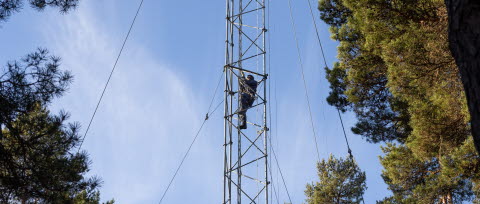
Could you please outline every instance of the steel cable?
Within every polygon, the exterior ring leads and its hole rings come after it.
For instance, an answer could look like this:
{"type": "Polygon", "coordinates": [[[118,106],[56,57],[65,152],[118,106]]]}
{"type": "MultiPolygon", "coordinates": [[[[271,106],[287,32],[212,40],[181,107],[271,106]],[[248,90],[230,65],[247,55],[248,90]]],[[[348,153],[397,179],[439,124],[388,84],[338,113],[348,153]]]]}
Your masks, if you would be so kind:
{"type": "Polygon", "coordinates": [[[214,94],[211,101],[207,111],[207,113],[204,120],[201,125],[187,150],[182,159],[174,174],[169,183],[163,194],[159,203],[160,204],[161,204],[172,184],[182,166],[190,151],[195,142],[208,119],[212,116],[224,101],[223,99],[216,107],[215,107],[213,111],[210,112],[212,105],[217,94],[219,83],[223,77],[223,74],[222,74],[217,84],[217,88],[215,89],[214,94]]]}
{"type": "MultiPolygon", "coordinates": [[[[316,35],[321,51],[324,63],[326,68],[329,69],[326,59],[323,47],[318,30],[316,19],[313,13],[313,9],[310,0],[306,0],[308,3],[309,8],[312,19],[313,25],[314,25],[314,29],[316,33],[316,35]]],[[[338,114],[341,124],[343,132],[346,142],[348,150],[349,156],[353,158],[352,152],[349,144],[342,118],[339,108],[336,108],[338,113],[338,114]]]]}
{"type": "Polygon", "coordinates": [[[308,92],[305,76],[304,71],[303,61],[302,61],[300,49],[298,40],[297,35],[294,17],[293,18],[293,13],[291,4],[291,0],[288,0],[288,3],[290,14],[291,23],[297,50],[298,58],[301,70],[301,74],[305,91],[305,94],[307,102],[310,119],[315,145],[317,156],[318,161],[320,161],[320,155],[318,146],[316,133],[314,124],[313,119],[309,97],[308,92]]]}
{"type": "MultiPolygon", "coordinates": [[[[317,26],[316,19],[313,13],[313,9],[310,0],[307,0],[309,7],[309,8],[313,23],[317,38],[321,51],[324,63],[326,68],[329,69],[326,59],[323,47],[319,34],[317,26]]],[[[340,110],[337,106],[337,111],[340,121],[342,129],[346,143],[348,149],[348,153],[351,160],[356,163],[354,159],[354,157],[350,147],[348,139],[346,133],[343,121],[340,110]]],[[[362,197],[362,203],[366,203],[365,202],[362,194],[361,199],[362,197]]]]}
{"type": "Polygon", "coordinates": [[[134,18],[131,24],[127,34],[123,42],[122,46],[114,64],[104,88],[98,101],[96,107],[87,127],[86,132],[85,131],[83,138],[82,136],[81,142],[79,146],[78,151],[79,152],[87,135],[93,121],[98,109],[101,102],[103,98],[110,81],[113,74],[123,51],[130,34],[135,23],[139,13],[142,7],[144,0],[141,0],[140,4],[139,5],[134,18]]]}

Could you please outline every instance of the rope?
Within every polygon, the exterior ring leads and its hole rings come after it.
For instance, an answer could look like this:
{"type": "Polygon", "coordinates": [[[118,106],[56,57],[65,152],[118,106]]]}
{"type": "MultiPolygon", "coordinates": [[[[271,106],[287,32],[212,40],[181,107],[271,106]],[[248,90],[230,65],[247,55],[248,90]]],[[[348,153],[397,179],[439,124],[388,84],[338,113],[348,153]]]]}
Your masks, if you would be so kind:
{"type": "Polygon", "coordinates": [[[90,128],[94,118],[96,114],[100,104],[103,98],[110,81],[113,74],[115,70],[122,53],[134,25],[143,4],[144,0],[141,0],[140,4],[139,5],[134,18],[131,24],[128,32],[123,42],[123,44],[117,57],[104,88],[95,109],[93,114],[90,120],[85,133],[81,140],[81,142],[78,149],[79,152],[81,148],[90,128]]]}
{"type": "Polygon", "coordinates": [[[298,41],[296,29],[295,22],[293,15],[291,3],[291,0],[288,0],[288,3],[290,14],[291,23],[297,50],[298,58],[300,65],[302,78],[305,91],[305,94],[307,102],[310,119],[315,144],[318,161],[320,161],[320,157],[315,128],[314,124],[313,119],[310,102],[306,83],[304,71],[304,68],[300,52],[299,42],[298,41]]]}

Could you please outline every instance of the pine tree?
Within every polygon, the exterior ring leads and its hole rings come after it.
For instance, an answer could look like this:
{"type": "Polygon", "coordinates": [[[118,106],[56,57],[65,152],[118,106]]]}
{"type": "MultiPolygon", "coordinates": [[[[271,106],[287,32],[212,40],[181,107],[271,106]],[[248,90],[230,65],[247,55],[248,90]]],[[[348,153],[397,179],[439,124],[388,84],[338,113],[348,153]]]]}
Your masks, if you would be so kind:
{"type": "MultiPolygon", "coordinates": [[[[7,63],[6,67],[1,67],[0,78],[0,203],[71,203],[96,204],[100,203],[100,195],[98,188],[101,182],[98,178],[85,178],[84,175],[89,171],[88,167],[90,163],[86,152],[76,152],[80,139],[78,134],[79,124],[66,124],[69,115],[65,112],[61,112],[57,115],[52,114],[46,109],[52,100],[63,95],[72,81],[72,75],[67,71],[60,71],[60,58],[49,55],[47,49],[39,49],[21,60],[7,63]]],[[[79,0],[28,0],[29,5],[40,12],[47,7],[58,7],[61,13],[67,13],[78,5],[79,0]]],[[[9,17],[23,8],[26,0],[0,0],[0,22],[7,21],[9,17]]],[[[113,199],[106,204],[114,204],[113,199]]]]}
{"type": "MultiPolygon", "coordinates": [[[[52,7],[56,7],[60,9],[60,12],[65,13],[75,8],[78,4],[79,0],[29,0],[29,3],[31,7],[35,9],[40,11],[44,9],[48,6],[52,7]]],[[[0,0],[0,22],[5,21],[12,15],[16,12],[18,12],[22,9],[24,5],[26,0],[0,0]]]]}
{"type": "Polygon", "coordinates": [[[480,22],[479,8],[480,10],[480,2],[471,0],[445,0],[447,7],[449,19],[449,41],[451,50],[458,66],[465,91],[471,116],[472,133],[477,151],[480,152],[480,94],[480,67],[480,42],[478,39],[480,32],[479,26],[480,22]]]}
{"type": "Polygon", "coordinates": [[[8,64],[0,76],[0,122],[1,126],[0,151],[0,202],[5,203],[19,202],[24,203],[70,203],[82,197],[90,203],[99,203],[94,201],[97,195],[100,182],[98,178],[85,178],[90,163],[86,152],[76,152],[80,142],[80,138],[78,134],[79,124],[75,123],[66,123],[69,117],[67,113],[63,111],[56,115],[50,113],[46,108],[53,99],[62,95],[67,89],[72,80],[71,73],[59,70],[60,59],[58,57],[50,56],[46,50],[40,49],[38,51],[25,57],[21,62],[15,61],[8,64]]]}
{"type": "Polygon", "coordinates": [[[473,188],[474,181],[478,181],[478,170],[475,169],[478,165],[478,157],[465,152],[474,152],[473,144],[471,140],[467,140],[464,146],[460,147],[457,151],[451,155],[440,157],[433,157],[428,160],[424,160],[416,156],[407,146],[390,144],[382,148],[386,156],[381,157],[381,162],[384,168],[382,176],[394,194],[391,198],[384,200],[383,203],[390,203],[388,201],[396,201],[393,203],[460,203],[463,201],[472,201],[477,193],[473,188]],[[464,158],[454,158],[459,156],[464,158]],[[474,159],[473,161],[465,159],[474,159]]]}
{"type": "MultiPolygon", "coordinates": [[[[0,128],[14,129],[11,124],[20,114],[29,112],[33,108],[36,103],[41,103],[41,105],[47,105],[56,97],[60,97],[67,89],[73,78],[70,72],[59,70],[60,62],[60,58],[55,56],[50,55],[46,49],[39,49],[28,55],[20,61],[9,62],[6,67],[2,67],[2,72],[0,76],[0,128]]],[[[0,139],[3,137],[0,132],[0,139]]]]}
{"type": "Polygon", "coordinates": [[[367,187],[365,182],[366,178],[365,172],[361,172],[359,168],[352,158],[344,159],[341,158],[337,159],[331,155],[327,162],[325,159],[317,164],[318,174],[320,181],[312,184],[307,184],[305,193],[307,197],[307,204],[355,204],[360,203],[363,199],[363,194],[367,187]]]}
{"type": "Polygon", "coordinates": [[[338,54],[339,62],[327,74],[332,90],[327,101],[344,111],[353,110],[359,121],[352,130],[370,142],[390,142],[383,149],[386,155],[380,159],[384,167],[383,178],[395,195],[382,201],[386,203],[457,203],[477,199],[478,172],[473,170],[480,167],[478,162],[480,158],[473,148],[470,136],[470,119],[463,89],[455,62],[449,50],[447,12],[444,2],[437,0],[322,0],[319,4],[322,19],[331,26],[332,38],[339,41],[338,54]],[[464,168],[472,169],[466,172],[464,168]]]}
{"type": "Polygon", "coordinates": [[[6,129],[3,131],[4,137],[1,142],[8,159],[2,162],[9,163],[3,167],[0,176],[1,181],[0,188],[3,189],[0,194],[3,194],[4,202],[10,202],[14,200],[24,201],[42,201],[52,203],[58,203],[67,201],[73,198],[74,195],[85,190],[90,194],[99,186],[99,180],[95,178],[85,179],[83,175],[88,171],[88,156],[84,153],[75,153],[75,147],[78,147],[80,140],[78,133],[79,124],[64,124],[68,118],[68,114],[62,112],[57,115],[53,115],[47,110],[39,105],[35,105],[28,113],[19,115],[12,125],[13,129],[6,129]]]}
{"type": "MultiPolygon", "coordinates": [[[[92,195],[88,193],[86,192],[88,191],[82,191],[81,193],[77,194],[73,200],[74,201],[69,201],[69,204],[96,204],[100,203],[100,194],[101,193],[97,192],[92,195]]],[[[115,202],[113,199],[111,200],[104,203],[105,204],[114,204],[115,202]]]]}

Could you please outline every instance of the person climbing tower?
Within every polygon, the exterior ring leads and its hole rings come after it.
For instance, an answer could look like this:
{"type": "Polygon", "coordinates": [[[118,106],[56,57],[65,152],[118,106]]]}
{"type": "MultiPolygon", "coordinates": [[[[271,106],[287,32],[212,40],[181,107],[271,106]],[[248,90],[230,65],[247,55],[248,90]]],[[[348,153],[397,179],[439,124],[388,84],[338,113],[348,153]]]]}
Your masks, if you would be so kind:
{"type": "Polygon", "coordinates": [[[238,113],[240,122],[240,124],[239,128],[242,129],[246,129],[247,127],[247,118],[246,113],[249,108],[251,108],[255,100],[256,91],[258,84],[258,83],[254,78],[252,75],[249,75],[245,78],[240,78],[240,105],[238,113]]]}

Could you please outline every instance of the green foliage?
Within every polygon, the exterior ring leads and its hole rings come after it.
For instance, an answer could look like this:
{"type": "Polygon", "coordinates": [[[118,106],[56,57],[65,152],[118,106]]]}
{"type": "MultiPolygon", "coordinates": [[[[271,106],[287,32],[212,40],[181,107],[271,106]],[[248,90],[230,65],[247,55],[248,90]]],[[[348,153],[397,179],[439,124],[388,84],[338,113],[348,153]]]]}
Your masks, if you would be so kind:
{"type": "Polygon", "coordinates": [[[352,131],[372,143],[387,142],[387,146],[383,148],[385,156],[380,158],[384,167],[383,178],[393,193],[392,197],[386,198],[379,203],[460,203],[464,201],[476,201],[478,193],[479,157],[474,150],[470,136],[469,115],[463,89],[455,63],[448,46],[447,25],[447,14],[443,1],[437,0],[319,0],[319,8],[322,19],[331,26],[332,38],[340,42],[338,49],[338,61],[332,70],[327,70],[327,78],[331,85],[330,95],[327,99],[328,103],[344,111],[353,110],[359,120],[352,131]]]}
{"type": "MultiPolygon", "coordinates": [[[[77,152],[77,148],[80,142],[80,138],[78,134],[79,124],[65,124],[70,115],[63,111],[56,115],[52,114],[46,109],[54,98],[62,96],[67,89],[73,78],[69,71],[60,71],[60,57],[50,56],[46,49],[39,49],[21,60],[7,63],[6,67],[1,67],[0,78],[0,203],[72,203],[96,204],[100,202],[100,194],[98,190],[100,183],[98,178],[85,178],[85,174],[89,171],[90,162],[86,152],[77,152]]],[[[61,13],[65,13],[75,8],[80,0],[28,0],[29,5],[40,12],[47,7],[57,7],[61,13]]],[[[22,9],[26,0],[0,0],[0,23],[8,20],[10,16],[22,9]]],[[[113,199],[106,204],[114,204],[113,199]]]]}
{"type": "MultiPolygon", "coordinates": [[[[35,9],[40,11],[44,9],[48,6],[52,7],[56,7],[60,9],[60,12],[65,13],[72,9],[74,9],[78,4],[78,0],[29,0],[29,3],[31,7],[35,9]]],[[[22,9],[24,4],[24,0],[0,0],[0,22],[5,21],[12,15],[16,12],[18,12],[22,9]]]]}
{"type": "Polygon", "coordinates": [[[338,204],[359,203],[363,200],[363,194],[367,187],[365,182],[366,178],[365,172],[362,172],[356,164],[351,158],[345,160],[341,158],[339,159],[335,158],[331,155],[327,161],[323,160],[317,164],[318,174],[320,181],[312,184],[307,184],[306,188],[307,202],[310,204],[337,203],[338,204]]]}
{"type": "Polygon", "coordinates": [[[346,83],[344,79],[347,77],[345,70],[337,67],[341,64],[335,62],[334,66],[334,69],[331,70],[327,68],[325,68],[326,73],[328,80],[330,83],[331,92],[329,96],[327,98],[327,102],[331,105],[335,106],[336,107],[343,112],[346,112],[348,107],[352,105],[351,104],[347,99],[347,97],[343,94],[346,90],[346,83]]]}
{"type": "MultiPolygon", "coordinates": [[[[444,156],[439,159],[434,157],[429,160],[423,160],[419,158],[407,147],[403,145],[399,145],[387,144],[387,146],[382,148],[386,156],[381,158],[381,162],[384,167],[383,174],[385,182],[389,185],[389,189],[394,193],[393,200],[400,203],[445,203],[440,200],[448,198],[457,202],[464,201],[472,201],[474,193],[472,187],[472,178],[470,173],[466,174],[461,173],[463,170],[454,164],[460,161],[449,156],[444,156]]],[[[466,145],[472,145],[471,141],[467,141],[466,145]]]]}
{"type": "Polygon", "coordinates": [[[320,1],[319,8],[323,19],[327,24],[331,25],[332,38],[341,42],[338,50],[340,62],[334,66],[332,70],[327,71],[327,78],[331,85],[332,91],[327,99],[328,103],[344,111],[351,108],[357,115],[359,121],[356,126],[352,129],[354,133],[361,135],[369,141],[374,143],[393,140],[404,141],[411,131],[409,124],[409,113],[404,109],[405,101],[393,96],[386,85],[388,81],[386,74],[387,68],[380,55],[375,54],[374,50],[365,48],[366,40],[364,35],[358,27],[364,22],[353,17],[353,11],[345,6],[346,1],[342,0],[327,0],[320,1]],[[331,16],[341,16],[341,20],[332,20],[331,16]]]}
{"type": "Polygon", "coordinates": [[[2,169],[0,176],[2,182],[0,188],[7,189],[1,192],[9,192],[6,201],[13,200],[36,200],[40,199],[49,202],[56,202],[70,199],[70,197],[78,192],[86,190],[90,193],[98,187],[99,183],[98,179],[85,179],[83,175],[88,171],[88,159],[86,153],[79,153],[73,154],[70,151],[79,144],[78,128],[78,124],[63,124],[69,118],[65,112],[58,115],[52,115],[44,108],[37,104],[32,110],[25,114],[19,115],[12,125],[13,129],[6,129],[3,131],[4,137],[1,141],[4,152],[8,154],[9,160],[4,160],[9,163],[6,169],[2,169]]]}
{"type": "MultiPolygon", "coordinates": [[[[59,69],[60,63],[60,58],[50,55],[46,49],[40,49],[26,56],[20,61],[9,62],[6,67],[2,67],[0,78],[0,128],[6,127],[13,130],[12,123],[20,114],[29,112],[37,103],[44,106],[49,104],[55,97],[60,97],[67,89],[73,78],[71,74],[67,71],[62,71],[59,69]]],[[[0,139],[2,138],[0,133],[0,139]]]]}
{"type": "Polygon", "coordinates": [[[67,113],[62,111],[56,115],[50,113],[46,107],[54,98],[62,95],[67,89],[73,77],[67,72],[59,71],[59,58],[48,55],[47,50],[40,50],[25,57],[21,62],[10,62],[0,75],[0,197],[0,203],[13,203],[17,202],[28,203],[71,203],[78,199],[83,200],[87,203],[98,203],[98,189],[100,182],[98,178],[85,178],[85,174],[89,171],[89,161],[86,152],[77,152],[76,149],[81,141],[78,134],[79,124],[75,123],[71,124],[66,123],[69,117],[67,113]]]}
{"type": "MultiPolygon", "coordinates": [[[[69,203],[76,204],[99,204],[100,202],[100,194],[98,191],[93,193],[94,194],[89,194],[87,191],[83,191],[76,195],[72,201],[69,201],[69,203]]],[[[105,203],[102,204],[114,204],[115,202],[113,199],[109,201],[108,201],[105,203]]]]}
{"type": "Polygon", "coordinates": [[[351,16],[351,11],[343,5],[342,0],[329,0],[327,1],[319,1],[319,10],[321,10],[321,17],[326,23],[335,27],[339,27],[346,23],[347,22],[347,18],[351,16]]]}

